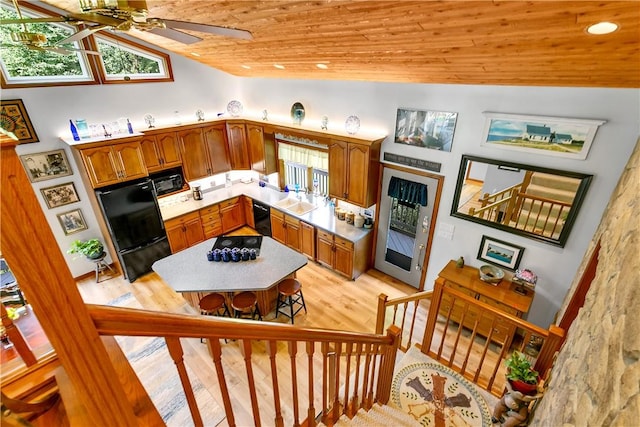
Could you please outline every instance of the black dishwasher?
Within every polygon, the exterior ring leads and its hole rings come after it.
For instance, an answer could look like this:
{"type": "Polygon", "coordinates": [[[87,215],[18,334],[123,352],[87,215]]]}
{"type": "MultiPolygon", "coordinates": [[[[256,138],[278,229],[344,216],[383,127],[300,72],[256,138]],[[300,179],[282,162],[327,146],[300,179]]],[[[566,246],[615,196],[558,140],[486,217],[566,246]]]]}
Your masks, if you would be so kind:
{"type": "Polygon", "coordinates": [[[265,236],[271,236],[270,211],[270,206],[261,202],[254,200],[253,203],[253,210],[255,226],[255,230],[261,234],[265,236]]]}

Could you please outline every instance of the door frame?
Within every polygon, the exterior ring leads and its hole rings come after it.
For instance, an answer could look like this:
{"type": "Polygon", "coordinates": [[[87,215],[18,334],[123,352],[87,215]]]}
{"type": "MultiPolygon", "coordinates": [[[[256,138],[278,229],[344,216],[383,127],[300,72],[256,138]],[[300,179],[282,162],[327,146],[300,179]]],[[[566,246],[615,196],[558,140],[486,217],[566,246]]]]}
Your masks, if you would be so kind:
{"type": "MultiPolygon", "coordinates": [[[[381,188],[382,179],[385,168],[399,171],[423,177],[427,177],[437,181],[436,193],[434,199],[433,213],[430,220],[427,242],[427,246],[422,264],[423,267],[419,284],[418,291],[423,291],[425,284],[424,282],[426,277],[435,228],[444,180],[444,176],[417,169],[410,168],[388,163],[381,162],[379,170],[378,181],[380,184],[378,188],[377,200],[374,224],[378,224],[380,212],[381,199],[386,192],[381,188]]],[[[378,229],[376,225],[373,228],[373,242],[370,260],[370,264],[375,270],[375,264],[378,234],[378,229]]]]}

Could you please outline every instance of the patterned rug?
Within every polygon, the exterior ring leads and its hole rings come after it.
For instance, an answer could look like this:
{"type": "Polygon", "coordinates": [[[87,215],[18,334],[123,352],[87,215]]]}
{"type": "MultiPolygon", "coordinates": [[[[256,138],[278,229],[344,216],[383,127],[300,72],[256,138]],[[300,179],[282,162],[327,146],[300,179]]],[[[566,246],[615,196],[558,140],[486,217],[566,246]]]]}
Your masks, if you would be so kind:
{"type": "MultiPolygon", "coordinates": [[[[155,337],[129,337],[117,336],[117,341],[166,424],[166,425],[179,427],[193,425],[189,409],[180,380],[163,338],[155,337]],[[162,369],[157,368],[162,365],[162,369]]],[[[205,426],[217,426],[225,417],[224,411],[190,368],[187,365],[187,371],[201,415],[203,422],[205,426]]],[[[127,293],[111,301],[106,305],[131,308],[142,308],[139,303],[131,293],[127,293]]]]}
{"type": "Polygon", "coordinates": [[[390,405],[403,411],[416,420],[418,424],[427,427],[444,427],[463,426],[492,427],[490,409],[480,389],[456,372],[424,355],[417,348],[413,347],[405,355],[402,360],[396,367],[392,387],[390,405]]]}

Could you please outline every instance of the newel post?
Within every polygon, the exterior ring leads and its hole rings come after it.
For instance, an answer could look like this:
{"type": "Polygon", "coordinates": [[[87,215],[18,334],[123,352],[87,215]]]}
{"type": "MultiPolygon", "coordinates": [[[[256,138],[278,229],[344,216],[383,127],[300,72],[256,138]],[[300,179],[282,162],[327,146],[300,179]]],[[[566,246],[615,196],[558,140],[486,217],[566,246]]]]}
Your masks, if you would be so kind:
{"type": "Polygon", "coordinates": [[[394,369],[398,347],[399,348],[401,329],[393,324],[387,331],[387,336],[392,339],[392,343],[385,347],[384,354],[383,352],[378,378],[376,402],[383,405],[389,401],[394,369]]]}
{"type": "Polygon", "coordinates": [[[552,366],[555,355],[559,350],[564,338],[566,331],[563,329],[555,325],[551,325],[549,328],[549,335],[544,341],[534,367],[534,369],[540,373],[541,377],[546,377],[547,372],[552,366]]]}
{"type": "Polygon", "coordinates": [[[381,293],[378,298],[377,312],[376,319],[375,334],[383,334],[383,330],[384,326],[386,311],[386,303],[389,297],[383,293],[381,293]]]}

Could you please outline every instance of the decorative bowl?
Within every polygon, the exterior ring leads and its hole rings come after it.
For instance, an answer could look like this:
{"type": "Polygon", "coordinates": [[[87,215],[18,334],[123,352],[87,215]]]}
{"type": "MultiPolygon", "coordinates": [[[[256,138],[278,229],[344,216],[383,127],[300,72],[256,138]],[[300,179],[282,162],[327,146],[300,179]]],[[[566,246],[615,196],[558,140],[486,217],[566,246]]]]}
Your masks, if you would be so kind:
{"type": "Polygon", "coordinates": [[[504,277],[504,272],[502,269],[489,265],[482,265],[479,270],[480,279],[486,282],[491,283],[499,283],[504,277]]]}

